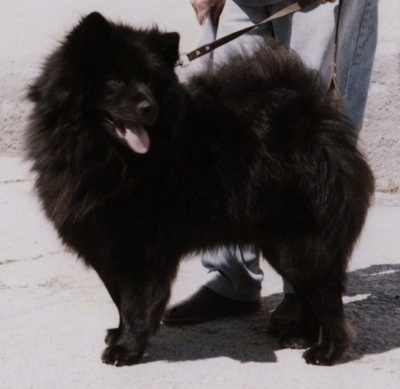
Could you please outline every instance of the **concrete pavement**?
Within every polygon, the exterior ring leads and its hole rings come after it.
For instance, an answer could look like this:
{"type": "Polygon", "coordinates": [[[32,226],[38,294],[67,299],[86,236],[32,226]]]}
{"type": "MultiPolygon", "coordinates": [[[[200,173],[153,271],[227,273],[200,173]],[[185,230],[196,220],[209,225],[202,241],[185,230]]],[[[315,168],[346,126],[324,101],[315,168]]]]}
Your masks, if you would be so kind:
{"type": "MultiPolygon", "coordinates": [[[[93,271],[87,269],[61,245],[51,225],[46,221],[32,192],[32,180],[27,167],[19,157],[2,157],[0,161],[0,383],[1,389],[50,388],[279,388],[287,389],[324,388],[397,388],[400,383],[400,234],[400,195],[377,194],[361,239],[350,264],[348,293],[345,297],[347,315],[358,333],[357,341],[350,349],[345,362],[332,367],[307,366],[301,357],[302,352],[295,350],[281,350],[276,340],[264,331],[270,312],[281,299],[281,279],[264,263],[263,308],[259,314],[221,320],[183,328],[170,328],[163,326],[154,337],[142,364],[130,367],[118,368],[102,364],[100,360],[105,329],[117,325],[117,313],[104,288],[93,271]]],[[[206,273],[197,259],[183,262],[173,291],[172,302],[189,296],[205,279],[206,273]]]]}

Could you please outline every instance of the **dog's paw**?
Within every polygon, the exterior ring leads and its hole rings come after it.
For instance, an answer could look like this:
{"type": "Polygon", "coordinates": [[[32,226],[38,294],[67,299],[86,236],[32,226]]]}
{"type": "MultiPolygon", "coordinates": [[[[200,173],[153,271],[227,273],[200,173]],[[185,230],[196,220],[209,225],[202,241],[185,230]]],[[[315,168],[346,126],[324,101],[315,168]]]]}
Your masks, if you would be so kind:
{"type": "Polygon", "coordinates": [[[307,364],[319,365],[328,366],[333,365],[337,361],[338,357],[337,352],[336,354],[334,346],[331,341],[328,345],[318,344],[313,346],[308,350],[304,352],[303,357],[307,364]]]}
{"type": "Polygon", "coordinates": [[[288,330],[283,332],[279,335],[279,342],[281,346],[285,348],[298,349],[304,349],[308,348],[313,345],[317,342],[317,338],[316,334],[311,331],[303,331],[298,328],[293,328],[292,330],[288,330]]]}
{"type": "Polygon", "coordinates": [[[279,343],[282,347],[287,348],[297,349],[299,350],[307,348],[311,346],[312,342],[307,337],[297,333],[293,332],[294,333],[288,333],[280,335],[279,339],[279,343]]]}
{"type": "Polygon", "coordinates": [[[101,358],[103,363],[120,367],[121,366],[128,366],[136,364],[140,362],[143,352],[137,353],[138,352],[133,352],[123,346],[113,345],[108,347],[104,350],[101,358]]]}
{"type": "Polygon", "coordinates": [[[291,333],[292,334],[287,334],[279,336],[279,342],[281,346],[285,348],[298,349],[304,349],[309,348],[311,344],[310,343],[306,337],[299,334],[291,333]]]}
{"type": "Polygon", "coordinates": [[[111,346],[116,344],[119,338],[120,333],[119,328],[116,328],[112,329],[108,329],[107,332],[106,336],[104,342],[105,340],[106,345],[111,346]]]}

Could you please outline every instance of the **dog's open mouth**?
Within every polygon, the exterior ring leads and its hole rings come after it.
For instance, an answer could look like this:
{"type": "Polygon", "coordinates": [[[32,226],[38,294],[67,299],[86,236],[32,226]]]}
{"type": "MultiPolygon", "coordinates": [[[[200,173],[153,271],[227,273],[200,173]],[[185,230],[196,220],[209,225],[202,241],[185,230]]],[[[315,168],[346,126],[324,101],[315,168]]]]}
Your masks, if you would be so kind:
{"type": "Polygon", "coordinates": [[[129,148],[136,153],[141,154],[147,153],[150,147],[150,139],[149,135],[147,131],[142,124],[138,122],[117,120],[109,115],[104,115],[105,118],[108,125],[112,127],[116,135],[122,142],[126,143],[129,148]]]}
{"type": "Polygon", "coordinates": [[[145,129],[140,123],[126,122],[122,128],[116,127],[116,134],[126,142],[131,149],[135,152],[140,154],[144,154],[148,152],[150,145],[150,139],[148,133],[145,129]]]}

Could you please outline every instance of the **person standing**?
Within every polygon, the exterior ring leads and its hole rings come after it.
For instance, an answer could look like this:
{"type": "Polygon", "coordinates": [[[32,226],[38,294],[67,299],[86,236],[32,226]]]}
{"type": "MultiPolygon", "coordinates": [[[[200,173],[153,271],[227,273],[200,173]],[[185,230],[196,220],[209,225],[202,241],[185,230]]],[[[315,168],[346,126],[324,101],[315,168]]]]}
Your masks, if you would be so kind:
{"type": "MultiPolygon", "coordinates": [[[[202,258],[202,265],[210,271],[211,278],[190,298],[166,310],[162,321],[167,325],[182,325],[198,323],[225,316],[252,313],[261,308],[260,296],[263,273],[259,266],[260,254],[254,247],[227,246],[205,254],[202,258]]],[[[377,41],[378,9],[378,0],[342,0],[339,24],[339,37],[337,63],[337,83],[345,112],[353,122],[356,130],[355,139],[361,129],[364,115],[377,41]]],[[[311,61],[313,67],[319,69],[323,79],[329,83],[334,50],[335,22],[338,18],[339,6],[332,4],[324,10],[318,5],[336,0],[318,0],[315,4],[305,8],[303,12],[277,19],[244,35],[209,54],[203,62],[203,66],[208,66],[225,61],[233,50],[240,50],[243,46],[246,50],[264,41],[265,34],[272,37],[295,50],[306,62],[311,61]],[[323,26],[319,20],[319,14],[328,11],[331,23],[323,26]]],[[[258,23],[279,10],[293,3],[293,0],[190,0],[200,24],[205,25],[203,43],[207,43],[253,24],[258,23]]],[[[272,314],[269,326],[270,332],[275,332],[280,328],[294,326],[298,320],[300,309],[297,298],[291,285],[284,279],[283,284],[284,298],[272,314]]]]}

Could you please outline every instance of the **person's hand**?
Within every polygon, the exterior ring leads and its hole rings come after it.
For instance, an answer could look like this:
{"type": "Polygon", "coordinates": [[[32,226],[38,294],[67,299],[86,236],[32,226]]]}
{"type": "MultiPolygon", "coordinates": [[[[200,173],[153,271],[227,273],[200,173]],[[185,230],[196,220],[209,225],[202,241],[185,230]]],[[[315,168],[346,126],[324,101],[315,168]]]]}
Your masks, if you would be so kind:
{"type": "Polygon", "coordinates": [[[216,25],[218,24],[219,17],[223,9],[226,0],[189,0],[195,11],[197,19],[200,25],[203,23],[208,13],[210,13],[211,19],[213,24],[216,25]]]}

